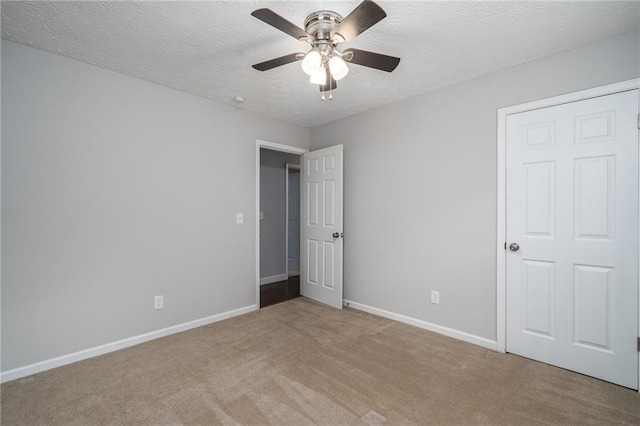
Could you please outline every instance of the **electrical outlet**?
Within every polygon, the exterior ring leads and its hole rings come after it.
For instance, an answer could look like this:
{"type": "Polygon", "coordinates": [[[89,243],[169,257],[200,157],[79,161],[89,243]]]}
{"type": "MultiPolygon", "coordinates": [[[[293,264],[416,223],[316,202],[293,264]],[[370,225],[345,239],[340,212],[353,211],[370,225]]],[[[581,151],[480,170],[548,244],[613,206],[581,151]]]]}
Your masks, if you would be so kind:
{"type": "Polygon", "coordinates": [[[163,309],[164,305],[164,300],[163,295],[159,295],[154,297],[154,310],[163,309]]]}
{"type": "Polygon", "coordinates": [[[236,216],[236,223],[239,224],[243,224],[244,218],[244,217],[243,213],[237,213],[236,216]]]}
{"type": "Polygon", "coordinates": [[[435,304],[439,304],[440,298],[440,296],[439,291],[432,290],[431,293],[431,303],[435,304]]]}

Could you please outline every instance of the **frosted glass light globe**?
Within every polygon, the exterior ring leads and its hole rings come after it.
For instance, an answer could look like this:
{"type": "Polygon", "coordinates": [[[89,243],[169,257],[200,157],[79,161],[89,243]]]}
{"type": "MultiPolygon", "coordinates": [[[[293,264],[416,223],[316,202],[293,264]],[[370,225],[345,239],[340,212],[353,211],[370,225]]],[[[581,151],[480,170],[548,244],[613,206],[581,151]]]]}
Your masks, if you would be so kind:
{"type": "Polygon", "coordinates": [[[309,81],[313,84],[324,85],[326,84],[326,72],[325,68],[321,67],[316,71],[312,74],[309,81]]]}
{"type": "Polygon", "coordinates": [[[345,62],[341,57],[337,56],[333,56],[329,62],[329,66],[332,77],[337,81],[342,79],[348,74],[349,70],[345,62]]]}
{"type": "Polygon", "coordinates": [[[302,62],[301,66],[303,70],[306,74],[311,75],[318,70],[321,66],[322,62],[322,58],[320,54],[317,50],[311,50],[305,57],[302,62]]]}

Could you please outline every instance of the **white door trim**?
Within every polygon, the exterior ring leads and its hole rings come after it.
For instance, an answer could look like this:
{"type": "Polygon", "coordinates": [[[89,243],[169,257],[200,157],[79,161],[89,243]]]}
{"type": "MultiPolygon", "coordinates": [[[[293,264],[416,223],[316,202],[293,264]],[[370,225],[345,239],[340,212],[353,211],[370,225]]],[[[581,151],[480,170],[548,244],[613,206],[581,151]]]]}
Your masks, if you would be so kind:
{"type": "Polygon", "coordinates": [[[301,155],[310,151],[308,149],[256,139],[255,166],[256,185],[255,188],[255,250],[255,275],[256,297],[256,306],[260,308],[260,149],[264,148],[277,151],[301,155]]]}
{"type": "Polygon", "coordinates": [[[285,207],[285,267],[284,271],[288,279],[289,267],[288,257],[289,253],[289,175],[291,170],[296,170],[299,172],[301,169],[300,164],[286,163],[285,184],[285,200],[286,198],[285,207]]]}
{"type": "MultiPolygon", "coordinates": [[[[497,306],[497,351],[506,353],[506,251],[505,247],[506,237],[506,120],[509,115],[558,105],[623,92],[640,88],[640,79],[633,79],[621,82],[549,98],[534,101],[518,105],[498,109],[497,114],[497,214],[496,264],[497,280],[496,286],[497,306]]],[[[638,303],[640,307],[640,290],[638,303]]]]}

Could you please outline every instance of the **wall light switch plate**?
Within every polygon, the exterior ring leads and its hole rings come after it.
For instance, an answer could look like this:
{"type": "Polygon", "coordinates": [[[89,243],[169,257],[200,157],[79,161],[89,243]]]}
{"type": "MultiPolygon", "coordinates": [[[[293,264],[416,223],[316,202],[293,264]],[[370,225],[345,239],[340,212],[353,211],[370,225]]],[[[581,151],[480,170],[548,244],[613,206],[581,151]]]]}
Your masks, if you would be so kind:
{"type": "Polygon", "coordinates": [[[244,220],[244,216],[243,213],[237,213],[236,216],[236,223],[239,224],[243,224],[244,220]]]}
{"type": "Polygon", "coordinates": [[[262,210],[260,213],[259,219],[262,220],[264,219],[264,213],[262,210]]]}
{"type": "Polygon", "coordinates": [[[431,293],[431,303],[435,304],[439,304],[440,294],[439,296],[439,291],[432,290],[431,293]]]}

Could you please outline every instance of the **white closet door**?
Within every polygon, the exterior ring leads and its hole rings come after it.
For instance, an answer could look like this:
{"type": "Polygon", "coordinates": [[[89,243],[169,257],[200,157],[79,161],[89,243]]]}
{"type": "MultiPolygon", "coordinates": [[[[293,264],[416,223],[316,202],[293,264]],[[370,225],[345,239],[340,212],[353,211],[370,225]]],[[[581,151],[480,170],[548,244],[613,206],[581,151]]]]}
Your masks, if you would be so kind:
{"type": "Polygon", "coordinates": [[[511,247],[507,254],[507,351],[632,388],[638,389],[638,143],[638,90],[625,92],[507,116],[507,245],[511,247]]]}

